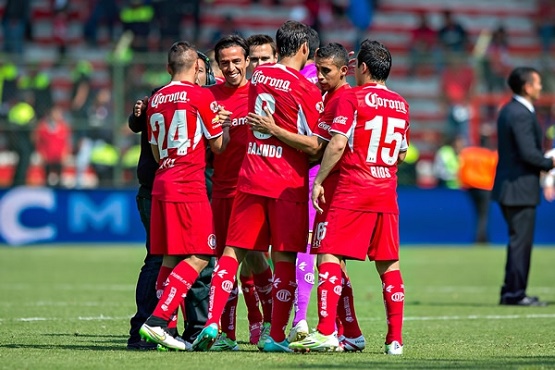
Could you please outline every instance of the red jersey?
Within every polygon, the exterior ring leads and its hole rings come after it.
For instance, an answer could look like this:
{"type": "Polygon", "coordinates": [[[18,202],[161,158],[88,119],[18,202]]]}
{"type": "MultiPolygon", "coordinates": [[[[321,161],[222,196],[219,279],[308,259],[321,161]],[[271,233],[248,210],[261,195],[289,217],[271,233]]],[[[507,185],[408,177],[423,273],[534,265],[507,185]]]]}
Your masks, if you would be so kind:
{"type": "Polygon", "coordinates": [[[354,119],[354,113],[356,109],[356,97],[352,94],[342,94],[351,89],[350,85],[346,84],[339,88],[324,95],[324,111],[319,118],[317,127],[314,130],[314,134],[324,140],[330,142],[332,135],[330,131],[333,123],[350,125],[354,119]]]}
{"type": "Polygon", "coordinates": [[[160,160],[154,181],[152,195],[163,201],[174,202],[195,202],[207,200],[204,172],[206,165],[205,157],[206,145],[203,135],[208,139],[216,138],[222,134],[221,124],[217,118],[218,105],[213,95],[209,90],[188,82],[177,82],[173,81],[156,92],[149,100],[147,110],[147,118],[150,143],[158,145],[160,160]]]}
{"type": "Polygon", "coordinates": [[[36,148],[37,151],[46,163],[57,163],[62,162],[65,156],[69,154],[70,150],[71,130],[69,125],[63,120],[57,120],[43,119],[38,124],[36,130],[37,139],[36,148]]]}
{"type": "Polygon", "coordinates": [[[357,101],[355,120],[351,125],[347,122],[339,121],[332,124],[331,132],[344,135],[348,138],[348,145],[339,163],[340,173],[337,188],[332,201],[332,205],[341,208],[362,211],[368,211],[384,213],[398,213],[398,209],[396,189],[397,185],[397,162],[400,149],[406,150],[408,146],[409,112],[409,105],[401,96],[382,85],[372,83],[359,87],[353,88],[342,96],[341,101],[349,101],[346,94],[354,94],[357,101]]]}
{"type": "MultiPolygon", "coordinates": [[[[239,177],[238,188],[241,192],[272,198],[299,202],[308,200],[308,156],[304,153],[285,144],[273,136],[249,130],[246,156],[243,162],[239,177]]],[[[323,106],[321,94],[318,88],[295,70],[280,64],[268,64],[257,67],[252,75],[249,93],[248,111],[261,115],[265,115],[263,107],[269,108],[277,125],[287,130],[298,134],[311,135],[323,106]]]]}
{"type": "Polygon", "coordinates": [[[214,172],[212,178],[213,185],[212,192],[212,198],[227,198],[234,197],[236,192],[239,173],[246,152],[249,128],[246,122],[246,117],[248,113],[248,94],[250,82],[239,88],[228,87],[223,84],[211,86],[210,89],[219,105],[232,112],[231,119],[230,135],[231,139],[224,152],[214,156],[213,164],[214,172]]]}

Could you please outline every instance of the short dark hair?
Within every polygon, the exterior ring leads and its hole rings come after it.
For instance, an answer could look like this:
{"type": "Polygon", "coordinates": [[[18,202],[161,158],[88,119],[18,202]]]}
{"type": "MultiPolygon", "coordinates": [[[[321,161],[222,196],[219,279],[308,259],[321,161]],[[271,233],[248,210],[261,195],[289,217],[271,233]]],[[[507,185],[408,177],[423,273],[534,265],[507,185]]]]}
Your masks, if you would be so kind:
{"type": "Polygon", "coordinates": [[[380,42],[367,39],[361,43],[359,52],[357,58],[358,66],[365,62],[369,70],[372,80],[381,82],[385,82],[389,76],[392,64],[392,58],[389,50],[380,42]]]}
{"type": "Polygon", "coordinates": [[[288,20],[282,24],[276,33],[276,44],[278,53],[281,58],[286,57],[290,57],[296,54],[305,42],[308,42],[309,38],[309,27],[305,24],[296,21],[288,20]]]}
{"type": "Polygon", "coordinates": [[[194,64],[198,58],[196,48],[190,43],[186,41],[178,41],[173,44],[169,49],[167,58],[169,66],[173,74],[186,70],[190,69],[194,64]]]}
{"type": "Polygon", "coordinates": [[[308,57],[309,61],[314,59],[315,52],[320,46],[320,40],[318,32],[313,28],[309,26],[308,33],[308,39],[309,53],[308,57]]]}
{"type": "Polygon", "coordinates": [[[330,58],[333,59],[333,62],[337,67],[348,66],[349,62],[349,57],[348,52],[344,46],[338,43],[329,43],[324,45],[317,50],[315,54],[316,58],[326,59],[330,58]]]}
{"type": "Polygon", "coordinates": [[[247,41],[241,36],[234,34],[228,35],[223,37],[218,41],[214,47],[215,56],[215,60],[219,63],[220,54],[220,50],[235,46],[242,48],[245,59],[249,56],[249,49],[247,41]]]}
{"type": "Polygon", "coordinates": [[[523,91],[523,88],[525,84],[532,81],[532,74],[535,73],[540,74],[537,70],[531,67],[516,67],[510,74],[507,80],[508,85],[514,94],[521,95],[523,91]]]}
{"type": "Polygon", "coordinates": [[[277,49],[276,44],[274,40],[271,36],[264,34],[255,34],[247,38],[247,43],[249,47],[265,45],[265,44],[269,44],[271,46],[273,55],[277,55],[277,49]]]}

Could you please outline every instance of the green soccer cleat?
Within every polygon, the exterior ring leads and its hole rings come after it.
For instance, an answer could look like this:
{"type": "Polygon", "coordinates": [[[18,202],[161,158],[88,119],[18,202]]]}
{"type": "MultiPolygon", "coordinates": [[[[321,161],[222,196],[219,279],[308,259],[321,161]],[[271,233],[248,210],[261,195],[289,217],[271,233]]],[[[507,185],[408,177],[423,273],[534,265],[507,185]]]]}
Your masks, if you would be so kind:
{"type": "Polygon", "coordinates": [[[214,323],[209,325],[202,329],[200,333],[194,341],[192,347],[194,351],[208,351],[211,347],[217,338],[219,333],[219,329],[217,324],[214,323]]]}
{"type": "Polygon", "coordinates": [[[309,351],[322,352],[335,351],[339,346],[339,342],[335,334],[328,335],[324,335],[318,332],[319,331],[315,331],[310,334],[304,339],[300,341],[294,342],[289,345],[290,349],[296,352],[311,352],[309,351]]]}
{"type": "Polygon", "coordinates": [[[262,325],[262,329],[261,331],[260,338],[257,345],[258,349],[262,351],[266,340],[267,338],[268,340],[271,327],[271,324],[268,322],[264,322],[262,325]]]}
{"type": "Polygon", "coordinates": [[[239,347],[237,341],[229,338],[227,336],[225,333],[221,333],[217,338],[213,345],[211,346],[210,351],[238,351],[239,347]]]}
{"type": "Polygon", "coordinates": [[[142,338],[146,341],[159,344],[171,350],[183,351],[187,351],[186,342],[182,338],[178,337],[174,338],[167,330],[167,329],[160,326],[150,326],[145,323],[141,327],[139,331],[142,338]]]}
{"type": "Polygon", "coordinates": [[[272,338],[269,335],[265,341],[262,351],[265,352],[293,352],[289,347],[289,343],[286,339],[281,342],[277,342],[272,338]]]}

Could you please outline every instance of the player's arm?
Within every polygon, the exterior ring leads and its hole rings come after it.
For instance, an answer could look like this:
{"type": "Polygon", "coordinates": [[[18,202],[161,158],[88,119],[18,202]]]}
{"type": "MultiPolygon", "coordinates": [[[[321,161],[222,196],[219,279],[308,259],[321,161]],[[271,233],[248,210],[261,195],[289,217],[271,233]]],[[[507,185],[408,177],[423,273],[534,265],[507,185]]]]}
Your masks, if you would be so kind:
{"type": "Polygon", "coordinates": [[[276,125],[270,110],[266,107],[263,108],[268,116],[261,116],[254,113],[249,113],[247,117],[247,121],[252,130],[271,135],[288,145],[294,148],[302,151],[310,156],[317,156],[323,146],[321,141],[315,136],[309,136],[297,134],[284,129],[276,125]]]}
{"type": "Polygon", "coordinates": [[[151,148],[153,155],[154,158],[157,163],[159,163],[160,159],[160,155],[158,147],[159,146],[155,144],[151,144],[151,148]]]}
{"type": "Polygon", "coordinates": [[[232,112],[226,110],[221,105],[218,110],[217,121],[221,123],[222,130],[222,134],[216,137],[208,139],[209,144],[211,149],[214,153],[219,154],[223,152],[226,148],[230,141],[230,135],[231,119],[230,119],[232,112]]]}
{"type": "Polygon", "coordinates": [[[323,181],[325,180],[336,165],[342,156],[348,141],[348,138],[342,134],[334,132],[332,138],[325,149],[321,165],[317,175],[314,181],[312,195],[312,200],[313,206],[318,212],[322,213],[323,211],[319,205],[319,201],[325,203],[324,190],[322,186],[323,181]]]}

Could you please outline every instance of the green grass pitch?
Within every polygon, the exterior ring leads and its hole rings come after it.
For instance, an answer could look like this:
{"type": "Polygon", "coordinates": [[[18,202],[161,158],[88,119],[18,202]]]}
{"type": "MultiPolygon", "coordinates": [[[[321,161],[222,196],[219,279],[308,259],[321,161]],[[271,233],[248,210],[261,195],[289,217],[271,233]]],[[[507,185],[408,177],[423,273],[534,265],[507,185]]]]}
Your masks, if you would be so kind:
{"type": "MultiPolygon", "coordinates": [[[[130,317],[134,312],[134,287],[144,254],[142,246],[69,246],[12,248],[0,246],[0,369],[235,369],[475,369],[555,369],[555,247],[538,247],[534,248],[528,292],[550,302],[548,307],[507,307],[498,305],[498,292],[502,281],[505,258],[505,247],[421,247],[403,246],[401,260],[406,293],[404,334],[405,354],[399,357],[382,355],[386,327],[380,282],[373,264],[366,262],[348,262],[348,269],[354,286],[356,311],[367,340],[367,349],[361,353],[311,354],[266,354],[249,345],[244,301],[240,298],[238,310],[238,336],[240,351],[235,353],[131,352],[125,349],[130,317]]],[[[317,319],[314,298],[309,309],[309,326],[314,327],[317,319]]]]}

